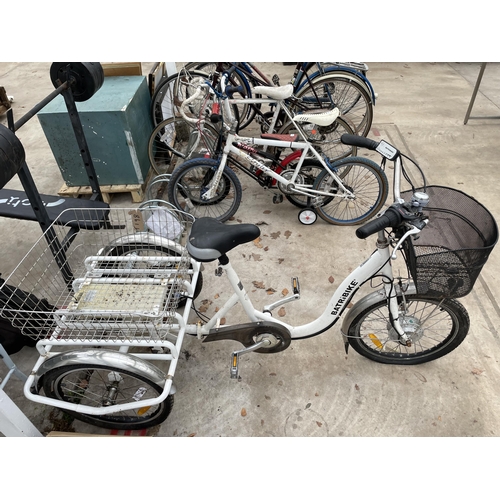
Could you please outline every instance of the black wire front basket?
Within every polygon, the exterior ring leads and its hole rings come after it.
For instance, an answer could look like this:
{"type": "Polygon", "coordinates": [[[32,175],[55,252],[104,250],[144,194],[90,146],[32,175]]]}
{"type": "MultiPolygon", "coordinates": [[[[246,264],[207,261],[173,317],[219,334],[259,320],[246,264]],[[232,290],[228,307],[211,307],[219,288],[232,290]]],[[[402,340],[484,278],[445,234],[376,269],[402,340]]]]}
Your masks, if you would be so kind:
{"type": "MultiPolygon", "coordinates": [[[[427,186],[426,191],[429,196],[429,204],[423,211],[429,218],[429,222],[417,239],[407,238],[402,246],[410,272],[418,293],[441,298],[456,298],[465,296],[471,291],[479,275],[498,239],[498,229],[495,219],[485,207],[473,198],[458,190],[440,186],[427,186]]],[[[411,199],[412,191],[401,193],[406,202],[411,199]]]]}

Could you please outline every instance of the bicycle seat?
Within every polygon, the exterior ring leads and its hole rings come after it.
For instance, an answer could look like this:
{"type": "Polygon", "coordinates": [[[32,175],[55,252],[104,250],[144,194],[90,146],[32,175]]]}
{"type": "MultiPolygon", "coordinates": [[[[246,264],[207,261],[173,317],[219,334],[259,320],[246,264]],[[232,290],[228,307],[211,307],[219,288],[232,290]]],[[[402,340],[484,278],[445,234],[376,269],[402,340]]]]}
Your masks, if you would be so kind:
{"type": "Polygon", "coordinates": [[[333,123],[337,119],[340,114],[340,110],[337,108],[324,112],[307,112],[300,114],[298,114],[293,117],[293,121],[297,122],[306,123],[312,123],[321,126],[327,126],[333,123]]]}
{"type": "Polygon", "coordinates": [[[255,94],[262,94],[272,99],[280,100],[284,100],[290,97],[293,93],[293,84],[287,84],[287,85],[276,87],[261,86],[257,86],[252,89],[255,94]]]}
{"type": "Polygon", "coordinates": [[[255,240],[260,234],[260,228],[253,224],[248,224],[226,225],[215,219],[207,217],[203,217],[194,221],[186,247],[189,254],[196,260],[200,262],[211,262],[223,256],[229,251],[239,245],[245,243],[255,240]]]}

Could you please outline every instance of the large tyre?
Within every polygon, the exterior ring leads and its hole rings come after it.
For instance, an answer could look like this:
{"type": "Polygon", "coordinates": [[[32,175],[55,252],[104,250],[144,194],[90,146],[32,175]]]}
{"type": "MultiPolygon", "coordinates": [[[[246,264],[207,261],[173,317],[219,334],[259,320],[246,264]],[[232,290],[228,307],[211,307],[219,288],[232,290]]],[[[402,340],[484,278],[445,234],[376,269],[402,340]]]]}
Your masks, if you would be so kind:
{"type": "MultiPolygon", "coordinates": [[[[340,160],[332,164],[333,169],[340,178],[344,186],[354,194],[354,199],[349,199],[341,196],[335,197],[323,197],[323,204],[316,206],[317,214],[326,221],[335,225],[348,225],[361,224],[369,220],[381,210],[387,198],[389,190],[389,184],[385,173],[375,162],[363,157],[353,157],[340,160]]],[[[323,170],[316,179],[313,188],[319,191],[335,193],[342,193],[341,189],[327,170],[323,170]]]]}
{"type": "MultiPolygon", "coordinates": [[[[343,119],[339,117],[330,125],[326,127],[321,127],[317,125],[309,123],[300,124],[300,126],[305,135],[308,142],[319,152],[324,154],[330,161],[334,161],[351,156],[357,155],[357,147],[346,145],[340,141],[340,137],[344,134],[355,134],[354,129],[343,119]]],[[[297,125],[293,122],[288,122],[279,130],[278,134],[298,134],[297,125]]]]}
{"type": "MultiPolygon", "coordinates": [[[[109,389],[110,385],[116,384],[116,398],[112,404],[123,404],[137,401],[138,394],[145,399],[157,398],[162,392],[162,388],[147,378],[116,367],[105,367],[88,364],[62,366],[49,371],[43,376],[43,388],[46,396],[63,401],[82,404],[94,407],[100,407],[110,405],[104,396],[110,393],[109,389]]],[[[171,393],[164,401],[157,405],[105,415],[90,415],[64,410],[75,418],[99,427],[122,430],[132,430],[143,429],[160,424],[167,418],[173,407],[174,398],[171,393]]]]}
{"type": "Polygon", "coordinates": [[[176,208],[192,215],[196,218],[205,217],[212,217],[222,222],[226,221],[235,214],[239,207],[242,197],[241,183],[235,173],[227,165],[225,167],[215,196],[209,200],[203,200],[202,195],[207,191],[221,161],[201,158],[189,160],[184,163],[174,171],[168,184],[168,201],[173,204],[176,208]]]}
{"type": "Polygon", "coordinates": [[[332,109],[336,106],[341,112],[341,116],[353,126],[356,134],[364,136],[367,136],[371,128],[373,117],[373,105],[371,97],[367,91],[365,85],[357,82],[353,77],[326,74],[312,80],[310,84],[307,81],[296,93],[296,95],[308,109],[332,109]]]}
{"type": "Polygon", "coordinates": [[[56,88],[67,80],[68,70],[73,97],[76,102],[82,102],[91,98],[101,87],[104,81],[104,74],[102,66],[99,62],[55,62],[51,64],[50,73],[50,77],[53,84],[56,88]]]}
{"type": "Polygon", "coordinates": [[[213,155],[217,148],[219,133],[213,126],[205,122],[202,130],[187,122],[181,117],[171,117],[163,121],[155,127],[150,137],[148,144],[148,154],[151,165],[156,174],[170,173],[180,164],[185,160],[195,156],[213,155]]]}
{"type": "Polygon", "coordinates": [[[375,304],[363,311],[352,321],[348,333],[349,344],[360,354],[376,362],[391,364],[412,365],[432,361],[449,353],[459,346],[465,338],[468,332],[470,324],[468,313],[460,303],[452,299],[441,300],[420,295],[410,295],[405,297],[405,302],[401,301],[400,308],[400,322],[405,332],[411,337],[411,347],[406,347],[398,341],[396,332],[390,325],[387,303],[385,299],[375,304]]]}
{"type": "Polygon", "coordinates": [[[23,166],[25,159],[25,151],[23,145],[15,134],[8,128],[1,124],[0,125],[0,189],[4,187],[19,171],[23,166]]]}

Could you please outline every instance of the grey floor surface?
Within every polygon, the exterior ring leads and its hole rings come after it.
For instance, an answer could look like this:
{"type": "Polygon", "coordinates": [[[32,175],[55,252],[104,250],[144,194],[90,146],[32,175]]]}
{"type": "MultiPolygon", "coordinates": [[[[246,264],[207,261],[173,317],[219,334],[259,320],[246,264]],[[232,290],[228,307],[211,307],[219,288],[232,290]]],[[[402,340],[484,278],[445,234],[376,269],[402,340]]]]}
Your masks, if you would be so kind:
{"type": "MultiPolygon", "coordinates": [[[[160,426],[147,430],[149,436],[302,437],[497,437],[500,433],[499,392],[500,373],[499,298],[500,286],[499,275],[500,253],[494,250],[472,293],[461,300],[470,313],[471,325],[469,336],[456,351],[432,363],[409,367],[382,365],[369,361],[351,350],[346,357],[339,325],[317,337],[295,342],[284,352],[273,355],[252,354],[242,358],[239,381],[229,379],[230,354],[236,345],[230,341],[201,344],[196,338],[187,338],[175,379],[178,390],[172,415],[160,426]]],[[[485,204],[497,220],[500,216],[498,159],[500,151],[500,64],[488,63],[468,124],[463,123],[480,67],[479,63],[369,63],[368,77],[378,95],[370,138],[387,140],[418,161],[429,182],[461,189],[485,204]]],[[[240,175],[244,189],[242,205],[235,218],[241,222],[262,223],[261,245],[250,243],[235,250],[229,256],[257,305],[270,302],[266,289],[282,290],[288,287],[292,276],[301,278],[302,300],[286,306],[286,319],[295,324],[310,321],[322,311],[336,284],[371,253],[374,240],[358,241],[351,227],[334,227],[321,220],[311,226],[302,226],[297,219],[297,209],[287,202],[273,206],[272,194],[240,175]],[[263,289],[253,283],[264,283],[263,289]]],[[[50,63],[11,63],[0,63],[0,82],[14,98],[14,113],[19,118],[53,89],[49,77],[50,63]]],[[[28,163],[41,193],[56,194],[63,181],[36,117],[18,131],[26,151],[28,163]]],[[[61,412],[27,401],[22,394],[22,384],[13,377],[5,391],[43,434],[56,430],[107,435],[110,431],[73,421],[66,430],[61,412]]],[[[0,273],[7,274],[40,234],[36,223],[0,219],[2,261],[0,273]]],[[[205,265],[206,284],[198,300],[207,300],[212,312],[229,294],[222,279],[214,279],[214,264],[205,265]]],[[[36,361],[36,350],[26,348],[11,358],[27,373],[36,361]]],[[[279,73],[284,83],[292,71],[290,66],[270,62],[259,64],[266,74],[279,73]]],[[[112,206],[132,206],[130,195],[115,195],[112,206]]],[[[17,178],[6,187],[19,188],[17,178]]],[[[143,70],[146,75],[151,63],[143,63],[143,70]]],[[[0,362],[0,378],[7,372],[0,362]]],[[[236,311],[234,321],[243,319],[236,311]]]]}

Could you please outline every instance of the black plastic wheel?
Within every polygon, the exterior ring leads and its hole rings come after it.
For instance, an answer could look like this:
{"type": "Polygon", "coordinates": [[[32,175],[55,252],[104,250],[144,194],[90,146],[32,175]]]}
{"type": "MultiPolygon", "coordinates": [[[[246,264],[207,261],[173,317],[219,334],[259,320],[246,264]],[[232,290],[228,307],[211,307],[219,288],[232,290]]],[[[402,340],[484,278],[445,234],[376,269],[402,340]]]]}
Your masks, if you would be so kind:
{"type": "Polygon", "coordinates": [[[99,62],[55,62],[51,64],[50,73],[50,78],[56,89],[63,83],[67,81],[69,71],[70,84],[75,102],[82,102],[91,98],[101,87],[104,81],[104,74],[102,66],[99,62]]]}
{"type": "Polygon", "coordinates": [[[231,218],[238,210],[242,197],[242,189],[241,184],[235,172],[226,165],[224,169],[216,191],[213,197],[207,201],[201,197],[210,188],[211,183],[220,164],[220,160],[200,158],[195,158],[185,162],[174,170],[167,187],[168,201],[178,209],[189,213],[196,218],[205,217],[211,217],[223,222],[231,218]]]}
{"type": "Polygon", "coordinates": [[[0,188],[3,188],[20,170],[25,160],[25,151],[23,145],[15,134],[8,128],[3,125],[0,125],[0,188]]]}
{"type": "Polygon", "coordinates": [[[310,225],[315,223],[317,219],[317,215],[313,209],[308,208],[304,208],[299,212],[298,217],[299,222],[305,225],[310,225]]]}

